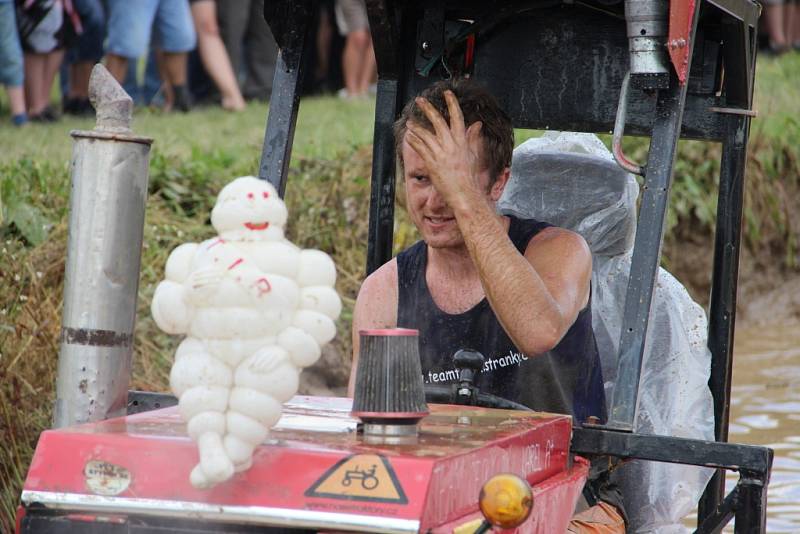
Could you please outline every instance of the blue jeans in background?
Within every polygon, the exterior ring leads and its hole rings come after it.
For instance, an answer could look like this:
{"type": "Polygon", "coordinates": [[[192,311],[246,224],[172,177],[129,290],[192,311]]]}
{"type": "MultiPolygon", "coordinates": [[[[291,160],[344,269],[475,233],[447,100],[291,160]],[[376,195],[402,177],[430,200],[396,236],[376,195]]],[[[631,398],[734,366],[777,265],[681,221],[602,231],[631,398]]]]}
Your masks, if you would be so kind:
{"type": "Polygon", "coordinates": [[[24,81],[24,72],[23,55],[16,24],[15,7],[13,2],[0,1],[0,84],[15,87],[22,86],[24,81]]]}

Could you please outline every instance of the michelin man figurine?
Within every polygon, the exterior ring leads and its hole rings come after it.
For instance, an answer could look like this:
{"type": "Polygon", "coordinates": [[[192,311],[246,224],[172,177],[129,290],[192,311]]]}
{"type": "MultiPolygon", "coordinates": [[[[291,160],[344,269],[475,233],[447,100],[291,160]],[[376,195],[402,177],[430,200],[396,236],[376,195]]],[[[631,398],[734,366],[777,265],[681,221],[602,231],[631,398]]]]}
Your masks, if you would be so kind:
{"type": "Polygon", "coordinates": [[[335,321],[341,312],[341,301],[334,288],[336,273],[332,259],[322,251],[298,248],[284,237],[283,228],[288,215],[286,207],[270,183],[250,176],[237,178],[221,189],[210,219],[219,236],[201,243],[186,243],[176,248],[167,259],[165,278],[156,289],[150,309],[157,325],[167,333],[187,335],[177,349],[170,377],[171,389],[179,400],[179,410],[188,427],[189,436],[198,444],[200,461],[189,477],[196,488],[207,488],[231,478],[234,473],[249,468],[255,447],[267,437],[268,431],[280,418],[282,405],[297,392],[300,370],[318,360],[322,347],[336,335],[335,321]]]}

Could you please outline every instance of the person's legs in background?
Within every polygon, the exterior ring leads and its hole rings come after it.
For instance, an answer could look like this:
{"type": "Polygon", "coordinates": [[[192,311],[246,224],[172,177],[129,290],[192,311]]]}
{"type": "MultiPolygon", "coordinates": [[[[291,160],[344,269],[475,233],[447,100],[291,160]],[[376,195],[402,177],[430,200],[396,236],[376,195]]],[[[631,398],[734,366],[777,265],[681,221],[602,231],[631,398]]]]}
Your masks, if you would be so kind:
{"type": "Polygon", "coordinates": [[[337,24],[342,35],[346,35],[346,42],[342,60],[345,85],[344,91],[339,96],[351,98],[367,96],[370,84],[374,81],[376,69],[374,54],[365,6],[363,0],[336,0],[336,14],[337,24]]]}
{"type": "Polygon", "coordinates": [[[222,108],[238,112],[246,107],[241,93],[224,44],[220,36],[216,12],[216,2],[212,0],[197,0],[191,3],[191,10],[197,35],[198,47],[201,60],[206,71],[211,77],[220,92],[222,108]]]}
{"type": "Polygon", "coordinates": [[[137,0],[133,2],[126,0],[106,0],[106,7],[108,11],[108,38],[106,46],[105,66],[118,82],[124,83],[128,69],[129,61],[141,57],[146,53],[159,0],[137,0]]]}
{"type": "Polygon", "coordinates": [[[785,23],[784,30],[788,47],[800,50],[800,1],[796,0],[787,0],[785,8],[785,23]]]}
{"type": "Polygon", "coordinates": [[[76,11],[80,18],[83,31],[77,38],[77,43],[66,53],[69,57],[68,66],[62,69],[62,77],[67,71],[67,80],[63,108],[64,112],[79,115],[90,115],[94,113],[88,98],[88,87],[90,75],[94,65],[102,59],[106,22],[105,12],[101,0],[72,0],[76,11]]]}
{"type": "Polygon", "coordinates": [[[60,3],[43,1],[27,5],[19,13],[18,26],[21,44],[24,52],[25,99],[29,119],[33,121],[52,121],[58,118],[49,105],[52,86],[64,55],[63,42],[64,11],[60,3]]]}
{"type": "Polygon", "coordinates": [[[265,101],[269,99],[271,94],[278,48],[269,26],[264,19],[264,0],[251,0],[249,8],[249,16],[244,39],[244,54],[246,75],[242,91],[244,98],[265,101]]]}
{"type": "Polygon", "coordinates": [[[27,122],[24,88],[24,72],[23,55],[16,24],[15,8],[13,2],[0,2],[0,84],[6,85],[10,107],[12,123],[20,127],[27,122]]]}
{"type": "Polygon", "coordinates": [[[51,121],[57,118],[49,107],[51,89],[64,54],[63,48],[52,52],[44,53],[26,52],[24,56],[25,70],[25,100],[27,104],[29,118],[33,121],[51,121]]]}
{"type": "Polygon", "coordinates": [[[243,42],[249,16],[249,10],[250,0],[226,0],[216,3],[218,25],[220,32],[220,36],[225,46],[234,75],[238,82],[242,77],[243,42]]]}
{"type": "Polygon", "coordinates": [[[138,58],[128,62],[124,80],[121,84],[126,93],[132,98],[135,105],[140,105],[144,104],[144,100],[142,96],[142,89],[138,77],[138,58]]]}
{"type": "Polygon", "coordinates": [[[162,74],[162,80],[171,88],[174,101],[174,107],[183,112],[189,111],[191,104],[191,99],[187,86],[187,63],[188,53],[196,46],[196,37],[188,0],[160,0],[157,11],[154,24],[158,32],[159,49],[162,54],[159,70],[162,74]]]}
{"type": "Polygon", "coordinates": [[[327,2],[321,2],[318,8],[318,24],[316,38],[316,65],[314,75],[314,90],[324,93],[331,92],[331,88],[326,85],[330,70],[331,51],[334,32],[332,20],[333,10],[333,3],[329,1],[327,2]]]}
{"type": "Polygon", "coordinates": [[[765,4],[764,12],[766,32],[769,40],[769,51],[775,54],[780,54],[788,50],[790,45],[785,33],[786,19],[786,6],[784,0],[767,0],[765,4]]]}
{"type": "Polygon", "coordinates": [[[367,48],[364,54],[362,64],[361,75],[358,81],[358,89],[362,95],[370,91],[370,87],[377,81],[377,68],[376,61],[370,30],[366,29],[365,31],[368,38],[367,48]]]}

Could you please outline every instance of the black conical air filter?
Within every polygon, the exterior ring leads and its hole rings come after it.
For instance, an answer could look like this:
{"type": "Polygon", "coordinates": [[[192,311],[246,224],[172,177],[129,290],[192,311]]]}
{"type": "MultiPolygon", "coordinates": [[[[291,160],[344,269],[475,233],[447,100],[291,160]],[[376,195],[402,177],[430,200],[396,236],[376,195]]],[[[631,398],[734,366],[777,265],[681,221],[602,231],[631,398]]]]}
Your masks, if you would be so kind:
{"type": "Polygon", "coordinates": [[[360,330],[360,347],[352,414],[374,429],[383,425],[413,425],[429,413],[425,401],[418,345],[418,331],[409,329],[360,330]]]}

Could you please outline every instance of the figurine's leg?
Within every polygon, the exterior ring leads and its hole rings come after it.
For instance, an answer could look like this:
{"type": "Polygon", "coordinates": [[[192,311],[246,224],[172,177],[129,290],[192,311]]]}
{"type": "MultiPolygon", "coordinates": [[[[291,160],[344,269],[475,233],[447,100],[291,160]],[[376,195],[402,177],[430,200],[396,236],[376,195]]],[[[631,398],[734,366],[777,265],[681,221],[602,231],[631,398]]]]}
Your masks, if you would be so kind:
{"type": "Polygon", "coordinates": [[[226,429],[225,414],[233,381],[233,373],[227,366],[206,352],[200,350],[202,345],[190,344],[191,350],[184,350],[173,366],[170,377],[172,390],[178,398],[181,415],[187,423],[187,429],[190,436],[198,445],[200,461],[190,476],[192,484],[197,487],[208,487],[230,478],[234,472],[233,464],[226,454],[222,442],[226,429]]]}
{"type": "Polygon", "coordinates": [[[241,363],[236,369],[234,377],[235,386],[232,392],[227,417],[227,433],[224,439],[225,450],[238,470],[247,469],[251,461],[253,450],[267,437],[269,428],[275,425],[279,419],[283,403],[296,393],[299,383],[299,374],[286,351],[280,347],[274,345],[262,348],[241,363]]]}

